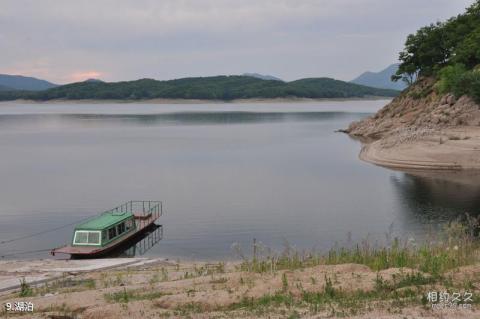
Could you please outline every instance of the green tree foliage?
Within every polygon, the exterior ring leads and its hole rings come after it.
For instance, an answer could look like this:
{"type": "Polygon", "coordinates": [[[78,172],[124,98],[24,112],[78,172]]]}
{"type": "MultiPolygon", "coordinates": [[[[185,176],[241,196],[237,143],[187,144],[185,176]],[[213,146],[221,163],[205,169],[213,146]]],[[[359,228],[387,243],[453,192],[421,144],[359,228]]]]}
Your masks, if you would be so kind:
{"type": "Polygon", "coordinates": [[[464,73],[459,79],[454,88],[452,92],[455,96],[459,97],[463,95],[468,95],[472,97],[477,103],[480,103],[480,72],[476,71],[470,71],[464,73]]]}
{"type": "Polygon", "coordinates": [[[436,76],[445,67],[455,64],[461,64],[465,66],[467,70],[473,68],[480,63],[480,0],[477,0],[473,5],[467,8],[466,12],[450,19],[444,22],[438,22],[421,28],[414,34],[409,35],[406,40],[404,50],[400,52],[399,57],[401,64],[397,73],[392,78],[392,80],[398,80],[403,79],[411,84],[413,79],[417,76],[436,76]]]}
{"type": "Polygon", "coordinates": [[[480,73],[477,69],[467,70],[463,64],[453,64],[455,65],[447,66],[439,71],[439,80],[436,85],[437,90],[442,94],[449,93],[453,93],[457,98],[463,95],[467,95],[471,97],[478,103],[480,103],[480,73]]]}
{"type": "Polygon", "coordinates": [[[84,82],[65,85],[39,92],[18,91],[0,92],[0,100],[28,99],[44,101],[55,99],[110,99],[131,100],[160,98],[173,99],[231,100],[236,99],[296,97],[301,98],[344,98],[374,96],[396,96],[399,92],[394,90],[374,88],[327,78],[313,78],[287,82],[272,80],[264,80],[246,76],[216,76],[208,77],[185,78],[167,81],[160,81],[149,79],[143,79],[134,81],[110,83],[102,82],[84,82]]]}
{"type": "Polygon", "coordinates": [[[440,93],[444,94],[449,92],[458,91],[459,88],[457,87],[460,81],[466,72],[466,67],[462,64],[456,64],[450,65],[445,67],[439,71],[440,80],[437,83],[437,88],[440,93]]]}
{"type": "Polygon", "coordinates": [[[465,64],[467,67],[472,68],[478,64],[480,60],[480,26],[479,26],[469,34],[465,38],[460,44],[456,50],[456,54],[453,60],[456,62],[465,64]]]}
{"type": "Polygon", "coordinates": [[[417,75],[431,75],[437,67],[445,65],[449,58],[450,54],[444,34],[443,30],[444,24],[439,22],[419,29],[416,34],[412,34],[408,36],[405,45],[405,49],[399,54],[399,58],[402,62],[397,73],[392,79],[395,80],[402,79],[411,84],[417,75]]]}

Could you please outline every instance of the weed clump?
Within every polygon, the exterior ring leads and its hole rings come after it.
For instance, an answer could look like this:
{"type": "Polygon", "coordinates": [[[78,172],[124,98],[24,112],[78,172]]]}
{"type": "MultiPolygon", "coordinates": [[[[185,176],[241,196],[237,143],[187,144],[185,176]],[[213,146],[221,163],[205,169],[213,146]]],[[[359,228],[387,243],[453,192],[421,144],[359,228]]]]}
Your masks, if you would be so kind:
{"type": "Polygon", "coordinates": [[[122,291],[112,293],[108,293],[104,295],[105,301],[112,303],[127,303],[131,301],[146,300],[151,300],[159,298],[167,294],[157,291],[144,292],[139,290],[128,290],[124,287],[122,291]]]}
{"type": "Polygon", "coordinates": [[[25,278],[22,278],[20,281],[20,291],[19,296],[22,297],[28,297],[33,295],[33,290],[29,284],[27,282],[25,278]]]}
{"type": "Polygon", "coordinates": [[[270,251],[266,256],[256,256],[252,259],[242,256],[241,270],[260,273],[300,269],[320,265],[331,265],[353,263],[365,265],[376,271],[392,268],[413,268],[437,278],[447,271],[459,267],[472,264],[478,261],[480,244],[475,234],[478,228],[478,221],[467,216],[467,222],[454,221],[446,224],[442,230],[430,239],[418,244],[412,239],[404,241],[398,238],[393,238],[389,244],[381,247],[371,244],[366,240],[352,247],[331,248],[327,253],[301,253],[292,249],[288,244],[282,254],[275,254],[270,251]]]}

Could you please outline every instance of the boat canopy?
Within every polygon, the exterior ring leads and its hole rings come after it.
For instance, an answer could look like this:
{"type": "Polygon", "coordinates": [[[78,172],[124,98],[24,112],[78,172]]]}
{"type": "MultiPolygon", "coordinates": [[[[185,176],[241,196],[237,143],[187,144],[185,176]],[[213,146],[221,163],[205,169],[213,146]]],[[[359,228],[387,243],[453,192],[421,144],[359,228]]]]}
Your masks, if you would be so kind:
{"type": "Polygon", "coordinates": [[[102,214],[76,226],[75,229],[78,230],[102,230],[119,223],[127,219],[133,218],[133,213],[131,212],[116,213],[111,211],[107,211],[102,214]]]}

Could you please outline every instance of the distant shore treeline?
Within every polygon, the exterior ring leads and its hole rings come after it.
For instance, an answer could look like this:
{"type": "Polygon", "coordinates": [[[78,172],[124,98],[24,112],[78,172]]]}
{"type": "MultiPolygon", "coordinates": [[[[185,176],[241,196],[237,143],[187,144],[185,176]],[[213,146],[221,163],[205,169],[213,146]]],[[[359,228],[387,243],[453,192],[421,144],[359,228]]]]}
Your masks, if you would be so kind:
{"type": "Polygon", "coordinates": [[[150,79],[110,83],[98,81],[91,81],[69,84],[42,91],[0,91],[0,100],[4,101],[22,99],[41,101],[60,99],[76,100],[83,99],[94,99],[103,100],[108,99],[131,100],[163,98],[170,99],[232,100],[237,99],[264,98],[285,98],[289,97],[306,98],[358,98],[371,96],[392,97],[398,95],[398,91],[387,89],[380,89],[327,78],[310,78],[287,82],[272,80],[263,80],[248,76],[215,76],[211,77],[200,77],[161,81],[150,79]]]}

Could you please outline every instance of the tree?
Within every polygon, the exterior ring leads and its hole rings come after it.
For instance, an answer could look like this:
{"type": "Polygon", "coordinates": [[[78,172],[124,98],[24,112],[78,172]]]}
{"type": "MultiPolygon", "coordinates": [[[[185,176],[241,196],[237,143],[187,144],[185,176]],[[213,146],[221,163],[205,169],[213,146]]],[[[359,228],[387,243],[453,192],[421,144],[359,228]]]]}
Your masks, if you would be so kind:
{"type": "Polygon", "coordinates": [[[467,8],[466,12],[450,19],[445,22],[438,22],[421,28],[414,34],[410,34],[407,38],[404,49],[399,53],[400,66],[396,74],[392,76],[392,80],[397,81],[401,79],[410,84],[414,81],[417,76],[428,76],[437,75],[440,70],[448,65],[459,64],[465,65],[467,69],[473,68],[480,63],[480,0],[477,0],[474,4],[467,8]]]}
{"type": "Polygon", "coordinates": [[[451,55],[451,49],[448,45],[448,41],[445,30],[445,23],[438,22],[421,28],[414,34],[410,34],[407,38],[404,50],[399,53],[399,60],[402,62],[397,72],[391,79],[397,81],[401,79],[410,84],[414,81],[417,76],[428,76],[433,74],[437,69],[442,67],[448,62],[451,55]]]}
{"type": "Polygon", "coordinates": [[[474,68],[478,64],[480,64],[480,26],[473,31],[461,42],[456,50],[456,54],[454,58],[455,62],[464,64],[468,68],[474,68]]]}

